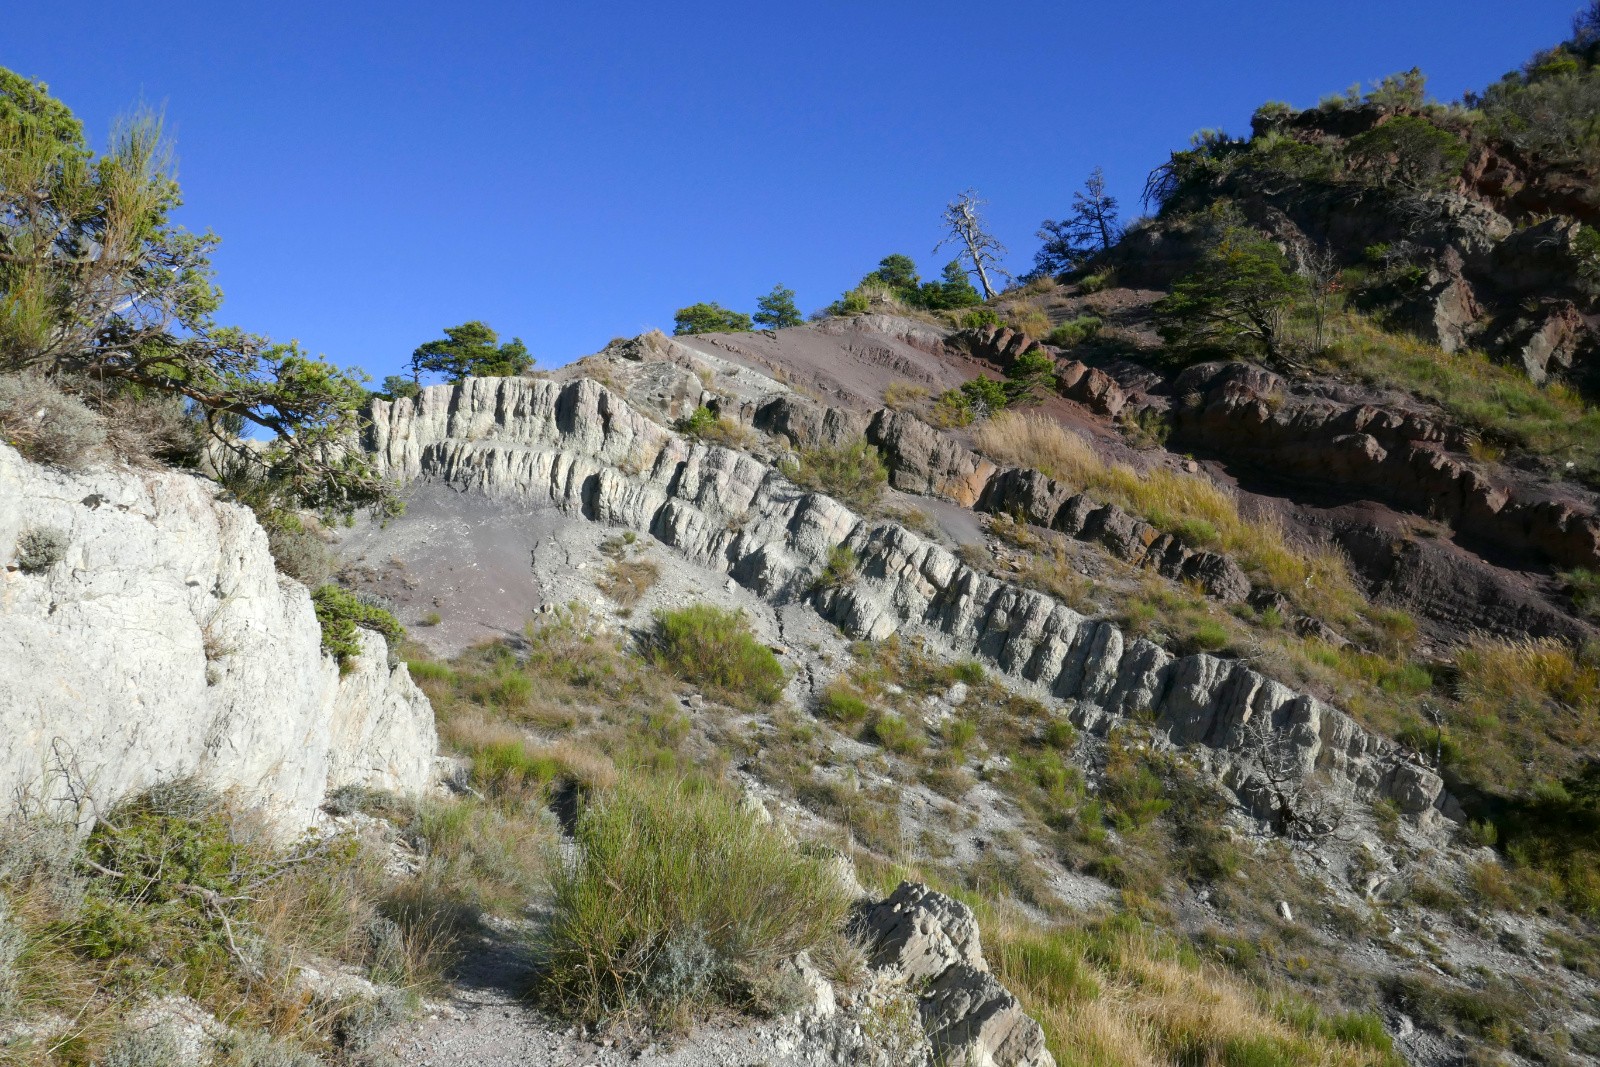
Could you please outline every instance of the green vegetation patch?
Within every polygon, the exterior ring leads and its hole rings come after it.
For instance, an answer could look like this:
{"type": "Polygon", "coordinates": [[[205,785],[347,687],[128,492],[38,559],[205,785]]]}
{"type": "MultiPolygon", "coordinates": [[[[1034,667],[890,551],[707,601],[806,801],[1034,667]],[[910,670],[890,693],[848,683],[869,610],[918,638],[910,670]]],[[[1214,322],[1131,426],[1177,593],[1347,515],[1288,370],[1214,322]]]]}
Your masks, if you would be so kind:
{"type": "Polygon", "coordinates": [[[783,669],[772,650],[756,640],[742,611],[725,611],[704,603],[677,610],[657,612],[649,655],[653,662],[685,681],[699,685],[728,700],[742,704],[771,704],[781,696],[786,679],[783,669]]]}
{"type": "Polygon", "coordinates": [[[661,1020],[680,1020],[718,1004],[738,1008],[767,1007],[779,962],[838,937],[849,901],[821,861],[803,855],[777,831],[757,821],[733,794],[699,780],[655,780],[629,777],[585,808],[575,831],[580,860],[554,874],[553,918],[542,944],[541,997],[562,1012],[590,1019],[638,1010],[661,1020]]]}

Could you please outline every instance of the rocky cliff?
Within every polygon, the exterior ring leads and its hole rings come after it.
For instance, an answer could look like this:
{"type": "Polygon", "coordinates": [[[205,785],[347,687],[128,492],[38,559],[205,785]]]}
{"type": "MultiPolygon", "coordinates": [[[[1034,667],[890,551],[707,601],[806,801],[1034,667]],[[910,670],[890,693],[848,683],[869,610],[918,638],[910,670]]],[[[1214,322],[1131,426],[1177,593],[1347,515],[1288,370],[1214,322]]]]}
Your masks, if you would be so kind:
{"type": "Polygon", "coordinates": [[[363,631],[363,652],[343,672],[321,649],[319,625],[305,587],[276,573],[264,533],[246,508],[221,501],[216,483],[168,469],[68,473],[28,463],[9,447],[0,446],[0,749],[0,789],[7,797],[102,806],[160,780],[193,774],[263,806],[286,831],[306,825],[328,790],[351,783],[411,793],[428,785],[437,744],[431,708],[402,665],[391,665],[382,637],[363,631]]]}
{"type": "Polygon", "coordinates": [[[387,473],[403,480],[428,479],[506,499],[554,506],[569,514],[647,534],[771,603],[808,602],[851,636],[877,641],[898,633],[920,639],[950,657],[975,656],[990,664],[1021,691],[1061,704],[1080,725],[1102,730],[1121,717],[1149,713],[1178,744],[1201,744],[1215,751],[1218,772],[1247,802],[1263,793],[1255,759],[1245,743],[1246,725],[1264,721],[1306,774],[1320,771],[1360,797],[1393,799],[1402,810],[1430,822],[1436,812],[1459,814],[1435,773],[1406,759],[1396,746],[1365,731],[1342,712],[1266,678],[1243,663],[1202,654],[1176,657],[1147,640],[1129,640],[1107,620],[1086,617],[1050,598],[977,572],[945,549],[895,523],[864,518],[832,498],[799,489],[773,467],[742,451],[690,441],[635,411],[619,394],[591,380],[482,379],[425,389],[418,399],[375,404],[368,443],[387,473]],[[818,591],[816,581],[837,546],[849,547],[858,563],[854,582],[818,591]]]}

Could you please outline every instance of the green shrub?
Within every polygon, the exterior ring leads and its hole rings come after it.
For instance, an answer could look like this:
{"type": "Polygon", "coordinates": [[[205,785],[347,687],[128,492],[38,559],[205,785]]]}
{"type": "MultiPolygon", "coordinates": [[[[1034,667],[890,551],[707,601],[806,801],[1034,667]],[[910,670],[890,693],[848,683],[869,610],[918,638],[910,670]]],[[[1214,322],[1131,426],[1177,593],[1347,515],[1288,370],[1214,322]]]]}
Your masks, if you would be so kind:
{"type": "Polygon", "coordinates": [[[979,329],[998,326],[1001,320],[997,312],[990,308],[981,308],[965,313],[959,320],[959,325],[964,329],[979,329]]]}
{"type": "Polygon", "coordinates": [[[923,739],[903,717],[892,712],[881,712],[873,719],[870,731],[871,738],[887,749],[901,755],[911,755],[921,750],[923,739]]]}
{"type": "Polygon", "coordinates": [[[853,724],[865,721],[870,714],[870,707],[864,699],[835,684],[825,691],[819,703],[819,709],[823,715],[831,720],[844,724],[853,724]]]}
{"type": "Polygon", "coordinates": [[[970,685],[982,684],[987,679],[987,673],[983,665],[978,660],[966,659],[957,662],[948,668],[949,676],[954,680],[970,685]]]}
{"type": "Polygon", "coordinates": [[[673,611],[658,611],[655,616],[655,633],[649,653],[652,661],[685,681],[708,688],[724,698],[741,703],[770,704],[781,696],[785,681],[784,671],[772,651],[754,638],[742,611],[727,612],[704,603],[673,611]]]}
{"type": "Polygon", "coordinates": [[[404,629],[392,613],[385,609],[365,602],[356,595],[330,583],[322,586],[312,593],[312,600],[321,629],[323,650],[337,659],[342,671],[348,669],[350,661],[362,651],[356,632],[358,627],[376,631],[392,644],[404,637],[404,629]]]}
{"type": "Polygon", "coordinates": [[[1045,337],[1046,342],[1057,347],[1071,347],[1094,339],[1103,324],[1099,317],[1092,315],[1082,315],[1055,326],[1045,337]]]}
{"type": "Polygon", "coordinates": [[[956,752],[963,752],[978,738],[978,725],[969,719],[952,719],[945,724],[942,731],[942,736],[945,743],[950,749],[956,752]]]}
{"type": "Polygon", "coordinates": [[[678,309],[674,317],[674,334],[679,335],[715,332],[746,332],[753,329],[753,322],[748,314],[727,309],[715,302],[702,302],[678,309]]]}
{"type": "Polygon", "coordinates": [[[1055,374],[1055,361],[1045,350],[1036,349],[1015,358],[1006,371],[1007,381],[1004,386],[1007,406],[1036,404],[1055,391],[1057,380],[1055,374]]]}
{"type": "Polygon", "coordinates": [[[848,444],[803,450],[797,461],[785,465],[784,473],[797,484],[805,488],[829,494],[859,511],[868,510],[877,502],[887,481],[887,471],[877,450],[862,438],[848,444]]]}
{"type": "Polygon", "coordinates": [[[1076,742],[1076,731],[1071,722],[1063,718],[1055,718],[1046,726],[1043,736],[1043,740],[1048,747],[1061,751],[1067,751],[1073,748],[1076,742]]]}
{"type": "Polygon", "coordinates": [[[843,544],[831,547],[826,565],[816,583],[819,589],[834,589],[843,587],[852,583],[856,577],[858,562],[854,552],[843,544]]]}
{"type": "Polygon", "coordinates": [[[1228,629],[1218,621],[1207,619],[1198,623],[1190,635],[1189,643],[1200,651],[1217,651],[1227,646],[1229,639],[1228,629]]]}
{"type": "Polygon", "coordinates": [[[69,542],[67,532],[55,527],[34,527],[26,530],[18,537],[15,556],[17,565],[24,573],[36,573],[46,570],[64,558],[69,542]]]}
{"type": "Polygon", "coordinates": [[[707,407],[701,404],[691,414],[678,420],[675,428],[680,432],[692,437],[702,437],[716,425],[718,416],[707,407]]]}
{"type": "Polygon", "coordinates": [[[559,866],[553,878],[553,915],[540,950],[544,963],[537,992],[550,1008],[589,1020],[641,1008],[658,1019],[681,1021],[712,1006],[759,1007],[781,961],[829,941],[843,925],[849,902],[821,861],[804,856],[776,830],[757,821],[736,798],[722,790],[696,782],[630,776],[580,815],[575,833],[579,861],[559,866]]]}
{"type": "Polygon", "coordinates": [[[987,417],[997,413],[1007,406],[1009,396],[1004,383],[984,376],[980,376],[962,384],[960,391],[971,407],[976,417],[987,417]]]}

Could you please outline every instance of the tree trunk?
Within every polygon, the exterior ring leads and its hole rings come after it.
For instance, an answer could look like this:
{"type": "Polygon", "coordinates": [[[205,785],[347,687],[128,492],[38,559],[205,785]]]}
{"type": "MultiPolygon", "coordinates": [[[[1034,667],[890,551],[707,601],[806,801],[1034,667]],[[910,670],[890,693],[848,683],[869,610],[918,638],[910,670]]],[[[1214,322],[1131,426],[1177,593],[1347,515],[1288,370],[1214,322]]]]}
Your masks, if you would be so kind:
{"type": "Polygon", "coordinates": [[[980,251],[975,245],[971,236],[966,236],[966,243],[981,285],[986,300],[993,298],[995,294],[987,275],[980,251]]]}

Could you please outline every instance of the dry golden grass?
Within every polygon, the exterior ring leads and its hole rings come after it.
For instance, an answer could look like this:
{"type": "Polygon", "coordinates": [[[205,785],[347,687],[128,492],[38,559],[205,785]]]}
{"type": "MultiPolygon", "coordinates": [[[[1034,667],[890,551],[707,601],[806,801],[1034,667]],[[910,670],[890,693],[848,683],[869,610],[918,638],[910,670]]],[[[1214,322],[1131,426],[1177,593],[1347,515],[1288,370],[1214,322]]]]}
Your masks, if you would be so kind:
{"type": "Polygon", "coordinates": [[[1114,1067],[1157,1067],[1178,1062],[1211,1065],[1260,1064],[1380,1065],[1393,1062],[1381,1039],[1369,1045],[1335,1036],[1343,1018],[1330,1018],[1311,1012],[1278,1012],[1256,991],[1155,934],[1122,923],[1096,929],[1042,927],[1005,909],[990,908],[981,917],[987,956],[999,976],[1044,1028],[1050,1048],[1059,1062],[1114,1067]]]}
{"type": "Polygon", "coordinates": [[[647,591],[658,581],[660,574],[659,568],[654,562],[644,559],[615,559],[610,562],[603,577],[597,580],[596,585],[622,608],[632,608],[647,591]]]}
{"type": "Polygon", "coordinates": [[[973,436],[978,449],[1000,461],[1033,468],[1100,499],[1119,506],[1195,546],[1215,548],[1233,555],[1253,577],[1282,593],[1306,611],[1325,618],[1350,619],[1366,604],[1351,578],[1343,557],[1333,551],[1292,546],[1277,523],[1243,516],[1233,495],[1206,478],[1162,469],[1141,472],[1123,464],[1106,463],[1083,437],[1040,413],[1005,412],[976,427],[973,436]]]}

